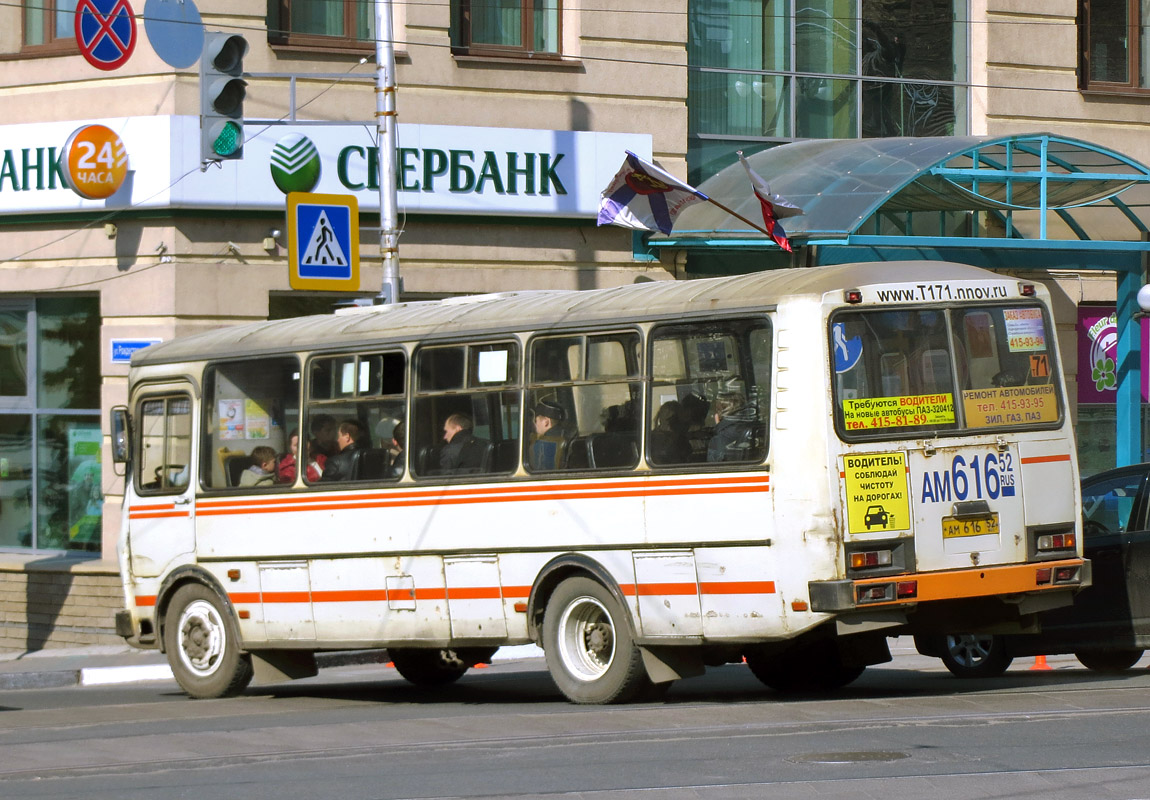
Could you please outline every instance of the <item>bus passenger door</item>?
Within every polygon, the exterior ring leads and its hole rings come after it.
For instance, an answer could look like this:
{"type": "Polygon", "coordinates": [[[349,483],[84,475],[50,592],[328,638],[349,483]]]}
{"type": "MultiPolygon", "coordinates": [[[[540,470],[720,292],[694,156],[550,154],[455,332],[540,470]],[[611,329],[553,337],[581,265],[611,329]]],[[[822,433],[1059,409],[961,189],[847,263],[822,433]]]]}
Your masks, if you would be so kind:
{"type": "Polygon", "coordinates": [[[499,639],[506,636],[507,628],[504,613],[498,559],[495,555],[474,556],[445,556],[443,562],[452,639],[499,639]]]}
{"type": "Polygon", "coordinates": [[[642,635],[646,637],[680,637],[684,636],[701,637],[703,633],[698,580],[694,552],[690,550],[661,550],[634,553],[637,599],[642,635]]]}
{"type": "Polygon", "coordinates": [[[186,384],[149,387],[148,394],[138,400],[134,410],[133,472],[129,496],[129,557],[132,574],[137,577],[156,577],[180,558],[190,559],[195,547],[195,495],[193,473],[194,420],[191,388],[186,384]]]}

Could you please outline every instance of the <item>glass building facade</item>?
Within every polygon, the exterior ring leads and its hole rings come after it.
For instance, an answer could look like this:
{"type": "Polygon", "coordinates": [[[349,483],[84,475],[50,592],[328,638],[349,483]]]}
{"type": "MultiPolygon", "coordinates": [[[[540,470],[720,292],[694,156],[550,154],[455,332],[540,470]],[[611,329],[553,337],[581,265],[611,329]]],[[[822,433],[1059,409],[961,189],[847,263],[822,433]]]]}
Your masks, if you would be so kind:
{"type": "Polygon", "coordinates": [[[750,152],[798,139],[952,135],[968,133],[968,20],[966,0],[690,0],[688,30],[689,181],[696,185],[735,161],[735,150],[750,152]]]}
{"type": "Polygon", "coordinates": [[[0,550],[69,551],[100,551],[102,509],[99,334],[100,322],[98,298],[60,296],[20,299],[11,296],[0,300],[0,550]]]}

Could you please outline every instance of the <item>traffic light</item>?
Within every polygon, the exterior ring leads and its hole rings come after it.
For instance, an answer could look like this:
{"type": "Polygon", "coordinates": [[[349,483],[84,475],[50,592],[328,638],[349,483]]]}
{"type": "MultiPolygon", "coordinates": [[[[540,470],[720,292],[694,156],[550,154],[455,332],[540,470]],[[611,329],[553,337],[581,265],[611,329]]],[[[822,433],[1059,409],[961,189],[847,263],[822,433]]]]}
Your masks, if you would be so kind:
{"type": "Polygon", "coordinates": [[[246,94],[246,83],[243,79],[243,58],[249,48],[243,35],[220,32],[205,32],[200,64],[200,137],[202,162],[241,159],[243,155],[244,130],[243,125],[243,104],[246,94]]]}

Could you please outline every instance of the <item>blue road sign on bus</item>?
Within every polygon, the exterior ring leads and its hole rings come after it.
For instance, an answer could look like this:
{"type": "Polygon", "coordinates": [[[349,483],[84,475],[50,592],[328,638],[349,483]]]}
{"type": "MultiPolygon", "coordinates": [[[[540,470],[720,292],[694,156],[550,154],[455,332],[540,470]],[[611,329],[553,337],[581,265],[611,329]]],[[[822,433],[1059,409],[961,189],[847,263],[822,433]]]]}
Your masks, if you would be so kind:
{"type": "Polygon", "coordinates": [[[359,291],[359,224],[358,203],[355,196],[294,192],[287,195],[290,283],[293,289],[339,291],[359,291]]]}

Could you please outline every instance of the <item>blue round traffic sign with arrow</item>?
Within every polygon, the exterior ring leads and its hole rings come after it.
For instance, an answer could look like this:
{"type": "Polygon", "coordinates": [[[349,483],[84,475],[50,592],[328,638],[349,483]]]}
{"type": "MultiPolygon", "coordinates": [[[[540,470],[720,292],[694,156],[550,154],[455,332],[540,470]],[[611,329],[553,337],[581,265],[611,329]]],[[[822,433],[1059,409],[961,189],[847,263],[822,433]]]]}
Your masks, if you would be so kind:
{"type": "Polygon", "coordinates": [[[113,70],[123,65],[132,54],[137,40],[137,29],[133,11],[128,0],[78,0],[75,15],[75,34],[81,53],[90,64],[101,70],[113,70]]]}

